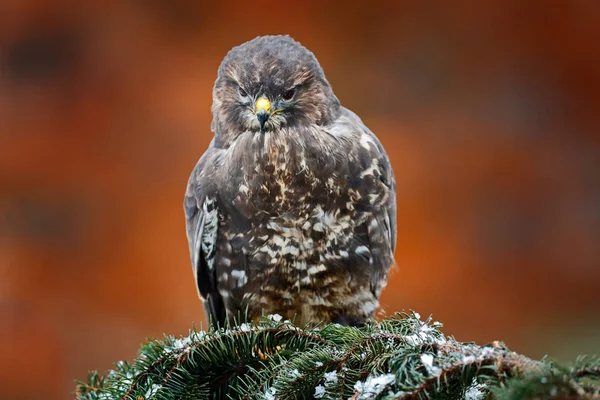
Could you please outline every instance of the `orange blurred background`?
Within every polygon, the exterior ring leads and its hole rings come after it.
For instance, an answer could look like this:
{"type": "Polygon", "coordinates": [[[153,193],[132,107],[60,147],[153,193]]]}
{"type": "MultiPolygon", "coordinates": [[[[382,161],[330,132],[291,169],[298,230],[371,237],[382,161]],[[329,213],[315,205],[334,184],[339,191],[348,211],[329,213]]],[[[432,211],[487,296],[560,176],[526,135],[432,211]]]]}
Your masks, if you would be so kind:
{"type": "Polygon", "coordinates": [[[144,338],[184,333],[204,318],[193,281],[185,233],[182,201],[188,175],[210,141],[211,91],[219,63],[230,48],[264,33],[289,33],[317,55],[340,101],[358,114],[380,138],[392,159],[398,186],[398,266],[381,298],[386,313],[410,308],[445,322],[445,332],[466,341],[504,340],[510,348],[537,358],[547,353],[565,362],[579,353],[600,353],[600,2],[586,1],[403,2],[365,6],[296,2],[292,8],[281,3],[241,2],[233,3],[157,0],[124,2],[7,0],[0,3],[0,399],[61,399],[73,397],[74,379],[85,379],[88,369],[108,370],[117,359],[132,359],[144,338]]]}

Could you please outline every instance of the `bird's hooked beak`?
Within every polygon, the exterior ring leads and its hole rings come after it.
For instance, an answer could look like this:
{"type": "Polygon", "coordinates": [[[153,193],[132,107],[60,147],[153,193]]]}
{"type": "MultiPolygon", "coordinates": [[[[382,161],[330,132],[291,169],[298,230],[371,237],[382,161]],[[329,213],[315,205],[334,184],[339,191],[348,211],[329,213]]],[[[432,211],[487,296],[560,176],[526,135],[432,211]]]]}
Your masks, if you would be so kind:
{"type": "Polygon", "coordinates": [[[260,127],[261,132],[264,130],[264,126],[271,114],[271,104],[269,100],[265,97],[260,97],[255,104],[255,114],[258,120],[260,127]]]}

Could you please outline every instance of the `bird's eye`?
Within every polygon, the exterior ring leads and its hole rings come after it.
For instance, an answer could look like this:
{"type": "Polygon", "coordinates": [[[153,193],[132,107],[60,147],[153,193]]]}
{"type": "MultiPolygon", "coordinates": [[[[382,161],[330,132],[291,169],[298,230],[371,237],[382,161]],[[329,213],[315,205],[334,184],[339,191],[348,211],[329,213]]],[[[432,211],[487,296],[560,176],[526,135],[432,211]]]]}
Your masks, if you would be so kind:
{"type": "Polygon", "coordinates": [[[241,87],[238,87],[240,96],[245,97],[249,96],[248,95],[246,91],[241,87]]]}
{"type": "Polygon", "coordinates": [[[295,93],[295,89],[290,89],[283,93],[282,98],[287,101],[292,99],[294,97],[295,93]]]}

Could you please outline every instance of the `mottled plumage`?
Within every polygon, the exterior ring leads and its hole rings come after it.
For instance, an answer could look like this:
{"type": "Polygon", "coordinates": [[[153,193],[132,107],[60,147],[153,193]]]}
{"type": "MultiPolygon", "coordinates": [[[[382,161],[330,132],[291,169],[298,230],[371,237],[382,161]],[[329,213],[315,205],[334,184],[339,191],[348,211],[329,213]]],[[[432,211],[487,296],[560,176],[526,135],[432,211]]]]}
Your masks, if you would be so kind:
{"type": "Polygon", "coordinates": [[[221,64],[213,92],[213,140],[191,174],[184,202],[191,258],[198,290],[208,316],[221,325],[228,318],[246,314],[254,320],[264,314],[279,314],[300,324],[326,322],[360,325],[375,313],[380,295],[392,264],[396,230],[395,215],[395,183],[389,160],[380,142],[355,114],[340,105],[313,54],[288,36],[269,36],[257,38],[231,50],[221,64]]]}

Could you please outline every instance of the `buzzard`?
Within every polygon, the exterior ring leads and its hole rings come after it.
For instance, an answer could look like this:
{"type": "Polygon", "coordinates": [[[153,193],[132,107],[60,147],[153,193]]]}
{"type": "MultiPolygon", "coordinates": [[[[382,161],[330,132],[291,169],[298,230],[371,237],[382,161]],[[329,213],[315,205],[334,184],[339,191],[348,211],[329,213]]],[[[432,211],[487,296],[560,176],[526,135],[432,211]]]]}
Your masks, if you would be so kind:
{"type": "Polygon", "coordinates": [[[335,322],[348,325],[361,325],[376,312],[379,297],[393,262],[396,231],[395,212],[395,181],[388,156],[377,138],[353,112],[340,105],[314,54],[288,36],[258,37],[231,50],[222,61],[213,90],[212,121],[213,140],[191,173],[184,201],[188,239],[192,265],[198,291],[209,319],[222,327],[227,320],[240,317],[255,320],[264,314],[278,314],[299,324],[335,322]]]}

